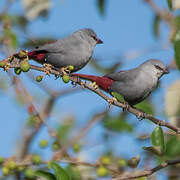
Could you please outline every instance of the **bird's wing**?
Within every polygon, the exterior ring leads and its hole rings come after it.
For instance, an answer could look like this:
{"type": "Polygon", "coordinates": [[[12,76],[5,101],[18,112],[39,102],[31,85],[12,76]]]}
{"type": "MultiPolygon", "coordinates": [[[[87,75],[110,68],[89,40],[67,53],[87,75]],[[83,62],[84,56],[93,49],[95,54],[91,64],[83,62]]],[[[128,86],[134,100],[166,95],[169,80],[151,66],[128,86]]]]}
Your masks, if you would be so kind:
{"type": "Polygon", "coordinates": [[[65,53],[69,51],[69,49],[70,51],[72,47],[78,47],[76,46],[82,42],[78,41],[80,40],[73,37],[74,36],[69,36],[69,37],[62,39],[60,39],[54,42],[46,44],[37,48],[36,47],[36,51],[45,51],[51,53],[65,53]]]}
{"type": "Polygon", "coordinates": [[[127,80],[134,79],[136,78],[138,73],[137,74],[137,69],[133,69],[131,70],[121,71],[105,75],[105,77],[111,78],[112,80],[126,82],[127,80]]]}

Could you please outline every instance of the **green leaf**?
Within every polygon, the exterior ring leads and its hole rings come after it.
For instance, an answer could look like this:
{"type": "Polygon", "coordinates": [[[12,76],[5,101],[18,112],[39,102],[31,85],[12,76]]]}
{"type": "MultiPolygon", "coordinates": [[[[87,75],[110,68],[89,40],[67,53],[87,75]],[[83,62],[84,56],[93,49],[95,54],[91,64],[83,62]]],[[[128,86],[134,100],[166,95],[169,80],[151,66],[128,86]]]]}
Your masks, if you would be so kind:
{"type": "Polygon", "coordinates": [[[52,173],[41,170],[37,170],[35,173],[35,176],[42,177],[46,179],[47,180],[56,180],[56,178],[52,173]]]}
{"type": "Polygon", "coordinates": [[[124,98],[118,93],[117,92],[113,92],[111,93],[113,97],[115,97],[118,101],[123,102],[124,102],[124,98]]]}
{"type": "Polygon", "coordinates": [[[126,120],[126,116],[123,112],[120,116],[108,116],[110,115],[105,116],[102,122],[103,122],[103,126],[109,130],[118,132],[123,131],[131,132],[133,131],[133,127],[129,124],[128,124],[126,120]]]}
{"type": "Polygon", "coordinates": [[[101,15],[104,15],[105,8],[106,0],[97,0],[98,2],[98,9],[101,15]]]}
{"type": "Polygon", "coordinates": [[[74,124],[74,119],[71,117],[67,117],[62,124],[58,127],[57,132],[57,137],[63,145],[64,141],[65,142],[69,134],[69,133],[71,130],[74,124]]]}
{"type": "Polygon", "coordinates": [[[66,167],[66,169],[68,172],[71,178],[71,179],[76,180],[81,180],[80,172],[78,170],[75,166],[69,165],[66,167]]]}
{"type": "Polygon", "coordinates": [[[54,170],[55,176],[57,180],[71,180],[71,179],[69,175],[60,165],[55,162],[51,162],[50,165],[50,167],[54,170]]]}
{"type": "Polygon", "coordinates": [[[167,0],[167,5],[168,3],[169,10],[173,10],[172,5],[172,0],[167,0]]]}
{"type": "Polygon", "coordinates": [[[153,33],[156,38],[160,37],[159,36],[159,30],[160,20],[161,20],[159,16],[155,15],[154,17],[153,24],[153,33]]]}
{"type": "Polygon", "coordinates": [[[4,37],[10,39],[11,43],[11,45],[13,48],[17,48],[18,44],[17,38],[15,33],[13,32],[9,29],[4,29],[3,34],[4,32],[4,37]]]}
{"type": "Polygon", "coordinates": [[[163,131],[161,127],[159,126],[157,127],[153,130],[153,131],[151,135],[151,139],[152,145],[156,147],[160,147],[160,151],[163,152],[160,154],[163,154],[165,150],[164,139],[163,131]]]}
{"type": "Polygon", "coordinates": [[[175,158],[176,156],[180,156],[180,141],[175,135],[173,136],[167,141],[166,146],[166,150],[165,154],[167,157],[168,158],[175,158]]]}
{"type": "Polygon", "coordinates": [[[135,108],[141,109],[145,112],[149,114],[150,114],[154,115],[155,113],[153,104],[148,100],[146,100],[134,106],[137,107],[135,108]]]}
{"type": "Polygon", "coordinates": [[[179,70],[180,70],[180,30],[178,30],[175,36],[174,43],[175,58],[176,64],[179,70]]]}

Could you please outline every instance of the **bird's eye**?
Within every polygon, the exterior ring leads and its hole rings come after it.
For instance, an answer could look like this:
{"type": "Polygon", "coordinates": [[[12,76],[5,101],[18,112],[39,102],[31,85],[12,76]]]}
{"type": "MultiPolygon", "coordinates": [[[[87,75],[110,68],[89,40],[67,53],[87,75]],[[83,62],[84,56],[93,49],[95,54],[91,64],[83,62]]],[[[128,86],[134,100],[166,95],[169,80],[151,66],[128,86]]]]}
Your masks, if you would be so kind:
{"type": "Polygon", "coordinates": [[[160,70],[164,70],[157,64],[155,65],[156,69],[160,70]]]}
{"type": "Polygon", "coordinates": [[[97,37],[93,35],[92,38],[95,40],[97,40],[97,37]]]}

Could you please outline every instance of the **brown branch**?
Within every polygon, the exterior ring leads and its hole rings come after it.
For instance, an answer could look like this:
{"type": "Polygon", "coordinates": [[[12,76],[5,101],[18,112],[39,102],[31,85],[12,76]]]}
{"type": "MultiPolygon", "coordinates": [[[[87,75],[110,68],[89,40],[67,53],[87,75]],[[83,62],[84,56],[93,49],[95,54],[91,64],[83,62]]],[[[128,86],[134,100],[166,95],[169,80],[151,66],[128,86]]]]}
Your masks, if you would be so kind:
{"type": "Polygon", "coordinates": [[[159,9],[153,1],[154,0],[144,0],[144,2],[146,2],[151,8],[155,13],[156,15],[160,17],[160,18],[166,22],[167,22],[167,24],[171,26],[172,24],[172,22],[171,22],[173,18],[173,15],[168,11],[164,9],[163,10],[159,9]]]}
{"type": "Polygon", "coordinates": [[[126,180],[133,179],[141,177],[145,177],[149,176],[158,171],[169,166],[178,164],[180,163],[180,159],[176,159],[178,160],[170,160],[166,161],[163,163],[153,168],[148,170],[144,170],[139,172],[124,174],[124,175],[113,178],[110,180],[126,180]]]}
{"type": "MultiPolygon", "coordinates": [[[[30,132],[31,133],[25,136],[25,141],[24,141],[20,157],[23,158],[27,155],[29,148],[29,147],[38,133],[41,128],[43,124],[43,121],[40,121],[39,125],[34,129],[30,132]]],[[[53,106],[55,99],[55,98],[51,96],[47,102],[45,106],[43,112],[45,120],[49,115],[53,107],[53,106]]]]}
{"type": "MultiPolygon", "coordinates": [[[[70,77],[70,79],[73,83],[78,84],[83,87],[88,89],[95,93],[101,97],[106,101],[108,102],[112,102],[112,105],[114,105],[121,108],[126,108],[128,112],[135,115],[136,117],[143,118],[147,119],[160,126],[163,126],[168,128],[179,134],[180,134],[180,128],[177,127],[170,124],[164,120],[161,120],[155,117],[154,117],[150,114],[143,113],[143,117],[142,115],[142,111],[135,108],[129,106],[127,109],[127,107],[124,103],[117,101],[113,101],[113,99],[112,99],[106,95],[100,90],[95,88],[88,83],[85,82],[80,80],[79,78],[75,77],[70,77]]],[[[32,65],[31,64],[31,69],[44,72],[43,71],[43,68],[38,66],[32,65]]],[[[61,76],[62,74],[58,71],[52,69],[51,71],[50,69],[50,73],[57,76],[61,76]]],[[[10,68],[14,68],[19,67],[19,64],[16,63],[16,64],[11,63],[9,67],[10,68]]]]}

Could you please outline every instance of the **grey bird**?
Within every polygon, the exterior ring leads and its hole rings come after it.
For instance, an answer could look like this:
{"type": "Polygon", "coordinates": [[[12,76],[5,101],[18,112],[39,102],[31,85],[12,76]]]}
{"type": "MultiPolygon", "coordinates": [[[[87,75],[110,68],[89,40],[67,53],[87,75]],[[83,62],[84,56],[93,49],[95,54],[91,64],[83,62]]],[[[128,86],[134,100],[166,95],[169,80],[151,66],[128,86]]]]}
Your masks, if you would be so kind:
{"type": "Polygon", "coordinates": [[[75,74],[77,73],[72,74],[72,76],[76,76],[81,78],[95,82],[100,88],[109,93],[116,92],[123,96],[124,100],[131,106],[132,106],[141,102],[150,95],[151,92],[156,88],[160,78],[165,74],[169,73],[168,69],[167,68],[163,63],[162,61],[155,59],[151,59],[146,61],[142,64],[136,68],[129,70],[111,73],[101,77],[97,76],[88,75],[82,74],[75,74]]]}
{"type": "Polygon", "coordinates": [[[60,68],[69,66],[70,65],[74,66],[74,68],[73,72],[77,71],[84,67],[89,61],[90,60],[93,53],[94,48],[96,44],[100,44],[103,43],[97,36],[95,32],[91,29],[87,28],[83,29],[81,29],[75,32],[71,35],[63,39],[60,39],[54,42],[46,44],[35,49],[29,52],[28,53],[28,57],[42,64],[49,64],[56,68],[60,68]]]}

